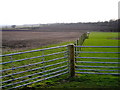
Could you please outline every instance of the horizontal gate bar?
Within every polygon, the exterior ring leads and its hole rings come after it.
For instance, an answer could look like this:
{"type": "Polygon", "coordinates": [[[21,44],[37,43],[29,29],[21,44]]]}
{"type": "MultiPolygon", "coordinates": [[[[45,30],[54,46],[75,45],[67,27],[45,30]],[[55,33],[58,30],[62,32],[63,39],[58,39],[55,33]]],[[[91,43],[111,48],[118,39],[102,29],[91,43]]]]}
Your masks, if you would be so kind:
{"type": "MultiPolygon", "coordinates": [[[[41,72],[36,73],[29,75],[17,78],[14,78],[14,80],[16,80],[24,78],[31,76],[33,76],[39,74],[45,73],[51,71],[58,69],[60,69],[68,66],[69,65],[66,65],[52,69],[41,72]]],[[[10,79],[11,80],[8,80],[0,82],[1,83],[5,83],[10,81],[14,81],[10,79]]],[[[11,75],[13,75],[12,73],[11,75]]]]}
{"type": "MultiPolygon", "coordinates": [[[[41,67],[33,69],[28,70],[15,73],[14,72],[14,75],[27,72],[36,70],[49,67],[51,66],[58,65],[69,61],[64,61],[59,63],[54,64],[41,67]]],[[[7,74],[9,75],[1,76],[0,77],[0,78],[7,77],[13,75],[13,74],[7,74]]]]}
{"type": "Polygon", "coordinates": [[[62,75],[68,73],[68,71],[58,74],[55,75],[50,77],[39,80],[35,81],[25,84],[21,85],[11,88],[11,89],[20,87],[32,84],[38,82],[52,78],[62,75]]]}
{"type": "Polygon", "coordinates": [[[115,75],[120,75],[120,73],[100,73],[88,72],[76,72],[74,73],[85,74],[102,74],[115,75]]]}
{"type": "Polygon", "coordinates": [[[2,87],[6,87],[17,84],[31,80],[32,80],[46,76],[57,73],[67,70],[68,69],[65,69],[61,70],[47,74],[33,78],[24,80],[19,82],[17,82],[7,85],[2,86],[2,87]]]}
{"type": "Polygon", "coordinates": [[[102,63],[115,64],[120,64],[120,62],[100,62],[88,61],[76,61],[76,63],[102,63]]]}
{"type": "Polygon", "coordinates": [[[110,66],[90,66],[80,65],[76,65],[76,67],[94,67],[98,68],[96,67],[101,68],[120,68],[120,67],[110,66]]]}
{"type": "Polygon", "coordinates": [[[79,58],[92,59],[120,59],[120,58],[115,58],[103,57],[77,57],[75,58],[79,58]]]}
{"type": "Polygon", "coordinates": [[[76,51],[76,53],[120,53],[120,52],[95,52],[83,51],[76,51]]]}
{"type": "Polygon", "coordinates": [[[0,63],[0,64],[4,64],[16,62],[25,60],[38,58],[47,56],[59,54],[68,52],[66,51],[62,51],[64,52],[59,52],[46,55],[43,55],[34,57],[28,58],[17,60],[5,62],[0,63]]]}
{"type": "Polygon", "coordinates": [[[66,47],[69,45],[62,45],[64,46],[59,46],[48,48],[35,50],[27,51],[23,52],[15,53],[10,54],[0,55],[0,57],[8,56],[21,54],[34,52],[46,50],[59,48],[66,47]]]}
{"type": "Polygon", "coordinates": [[[44,63],[53,61],[66,58],[68,57],[60,57],[62,58],[58,58],[47,61],[35,63],[34,64],[30,64],[22,66],[12,68],[8,69],[0,70],[0,72],[2,72],[15,69],[26,67],[35,65],[44,63]]]}
{"type": "Polygon", "coordinates": [[[120,70],[106,70],[94,69],[75,69],[78,70],[82,70],[93,71],[120,71],[120,70]]]}
{"type": "Polygon", "coordinates": [[[84,47],[97,48],[120,48],[120,46],[73,46],[76,47],[84,47]]]}
{"type": "Polygon", "coordinates": [[[52,76],[42,79],[35,81],[31,82],[21,85],[11,88],[11,89],[20,87],[32,84],[38,82],[52,78],[62,75],[68,73],[68,71],[58,74],[57,74],[53,76],[52,76]]]}
{"type": "Polygon", "coordinates": [[[24,61],[25,60],[38,58],[42,57],[44,56],[36,56],[38,57],[34,57],[22,59],[12,61],[4,62],[0,63],[1,64],[6,64],[15,62],[24,61]]]}

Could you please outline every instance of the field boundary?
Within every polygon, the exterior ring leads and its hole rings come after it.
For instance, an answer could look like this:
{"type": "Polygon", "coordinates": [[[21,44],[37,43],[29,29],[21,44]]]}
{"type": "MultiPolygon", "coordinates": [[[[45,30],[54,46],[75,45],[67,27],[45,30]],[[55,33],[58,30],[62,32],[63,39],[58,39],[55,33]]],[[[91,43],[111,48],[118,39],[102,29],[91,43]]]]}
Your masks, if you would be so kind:
{"type": "MultiPolygon", "coordinates": [[[[0,63],[0,65],[4,65],[11,64],[15,62],[19,62],[28,60],[33,59],[41,58],[42,61],[36,63],[28,64],[16,67],[12,66],[9,68],[1,70],[2,73],[11,71],[13,73],[10,73],[6,75],[1,76],[0,78],[4,80],[1,82],[3,84],[1,88],[5,88],[12,89],[21,87],[32,84],[38,82],[46,80],[52,78],[62,75],[66,74],[70,76],[70,77],[74,77],[76,73],[85,74],[105,74],[120,75],[119,73],[102,73],[84,72],[77,72],[81,70],[94,71],[101,71],[103,70],[89,69],[79,69],[79,67],[91,67],[108,68],[120,68],[120,67],[104,66],[97,66],[75,65],[78,63],[105,63],[116,64],[120,64],[120,63],[116,62],[99,62],[81,61],[77,61],[78,58],[84,58],[101,59],[120,59],[120,58],[116,58],[98,57],[79,57],[78,54],[83,53],[120,53],[120,52],[82,52],[80,51],[83,47],[86,48],[90,47],[95,48],[99,47],[100,48],[120,48],[120,46],[82,46],[83,43],[86,38],[88,38],[89,34],[90,33],[85,33],[76,41],[75,45],[73,44],[61,46],[54,47],[42,49],[29,51],[16,53],[10,54],[1,55],[0,57],[7,57],[11,60],[9,61],[8,61],[0,63]],[[13,56],[18,55],[29,53],[33,53],[34,52],[40,52],[43,54],[38,56],[33,57],[29,57],[15,60],[13,60],[13,56]],[[35,71],[38,70],[39,70],[39,72],[31,74],[25,76],[21,76],[16,78],[13,78],[14,75],[18,75],[22,73],[25,74],[23,73],[35,71]],[[49,50],[58,49],[58,50],[58,52],[60,48],[62,48],[65,50],[60,52],[51,53],[53,54],[50,53],[46,55],[45,56],[44,51],[49,50]],[[38,66],[40,67],[29,69],[24,71],[20,71],[14,72],[15,70],[23,68],[30,67],[36,65],[40,65],[38,64],[43,65],[42,67],[38,66]],[[56,58],[45,61],[45,57],[50,56],[50,57],[54,55],[58,55],[60,54],[64,54],[58,58],[56,58]],[[54,64],[50,64],[46,65],[46,63],[49,63],[54,61],[59,61],[54,64]],[[47,70],[45,69],[48,67],[54,67],[47,70]],[[32,78],[27,79],[23,79],[27,77],[31,77],[32,78]],[[37,77],[33,77],[33,76],[38,75],[37,77]],[[60,61],[58,60],[62,60],[63,58],[63,61],[60,61]],[[62,65],[60,66],[55,66],[57,65],[62,65]],[[17,80],[16,82],[14,81],[17,80]],[[80,49],[78,49],[79,47],[80,49]],[[4,79],[5,77],[5,81],[4,79]],[[22,81],[19,81],[20,80],[22,81]],[[28,82],[29,81],[31,82],[28,82]]],[[[110,71],[114,71],[118,72],[118,70],[107,70],[110,71]]]]}
{"type": "Polygon", "coordinates": [[[7,62],[4,62],[0,63],[0,65],[4,65],[11,64],[15,62],[15,63],[25,61],[27,60],[40,58],[43,60],[40,62],[30,64],[26,64],[21,66],[13,67],[6,69],[0,70],[0,72],[2,72],[3,73],[9,71],[7,72],[11,71],[14,73],[10,73],[6,75],[1,76],[0,78],[7,78],[8,76],[8,79],[4,81],[0,82],[1,83],[6,85],[4,85],[0,88],[5,88],[10,87],[10,89],[21,87],[32,84],[38,82],[46,80],[52,78],[68,73],[68,63],[67,56],[57,58],[45,61],[45,57],[55,55],[61,54],[65,54],[69,51],[64,51],[50,54],[44,55],[44,53],[43,52],[47,50],[57,49],[67,47],[67,45],[63,45],[65,46],[60,46],[48,48],[36,50],[29,51],[17,53],[2,55],[0,56],[3,57],[9,57],[11,60],[7,62]],[[40,52],[41,50],[42,54],[43,55],[39,56],[33,57],[21,59],[15,60],[13,60],[13,56],[18,55],[26,54],[27,53],[40,52]],[[15,75],[20,75],[18,74],[29,72],[35,71],[37,70],[41,70],[43,71],[32,74],[24,76],[22,76],[15,78],[9,79],[9,77],[11,77],[15,75]],[[31,67],[35,65],[39,65],[39,64],[44,66],[30,69],[24,71],[20,71],[14,72],[15,70],[28,67],[31,67]],[[25,78],[28,77],[36,76],[34,75],[38,75],[38,77],[34,77],[29,79],[21,80],[23,81],[18,81],[14,83],[7,84],[7,83],[11,82],[15,82],[13,81],[23,79],[25,78]],[[45,65],[45,63],[49,63],[55,61],[62,60],[60,59],[65,59],[65,61],[60,61],[56,63],[52,64],[45,65]],[[44,69],[50,67],[54,66],[56,67],[48,70],[46,70],[44,69]],[[20,84],[21,83],[29,81],[31,81],[32,80],[37,80],[35,81],[29,82],[24,84],[20,84]],[[55,66],[57,65],[61,65],[60,64],[65,64],[63,65],[62,65],[59,67],[55,66]],[[17,85],[15,84],[19,84],[21,85],[15,86],[13,85],[17,85]],[[41,74],[43,75],[40,75],[41,74]],[[40,78],[42,79],[39,79],[40,78]]]}
{"type": "MultiPolygon", "coordinates": [[[[91,65],[93,66],[89,65],[91,66],[87,65],[82,65],[84,63],[90,63],[94,64],[92,63],[103,64],[108,64],[112,65],[110,64],[115,65],[116,63],[116,65],[120,64],[120,62],[111,62],[105,61],[107,62],[97,61],[85,61],[81,60],[83,61],[76,61],[78,60],[74,61],[76,62],[76,64],[80,63],[81,65],[76,65],[76,70],[77,72],[75,73],[84,74],[107,74],[116,75],[120,75],[120,73],[118,73],[120,70],[119,69],[120,67],[116,66],[104,66],[98,65],[100,66],[96,65],[98,66],[91,65]],[[110,71],[112,72],[105,73],[101,72],[103,73],[99,72],[96,71],[98,71],[110,71]],[[94,68],[100,68],[98,69],[86,69],[85,70],[85,67],[94,68]],[[84,69],[79,69],[79,68],[83,67],[84,67],[84,68],[84,69]],[[107,70],[110,68],[112,68],[112,70],[107,70]],[[86,72],[86,71],[90,71],[91,72],[86,72]],[[100,69],[103,68],[105,69],[100,69]],[[117,73],[112,73],[115,72],[117,73]]],[[[118,59],[116,60],[120,59],[119,57],[87,57],[89,56],[84,57],[76,56],[75,59],[97,59],[97,60],[100,59],[115,59],[113,60],[118,59]]],[[[120,46],[75,46],[73,47],[82,48],[120,48],[120,46]]],[[[76,51],[77,54],[86,53],[90,53],[88,54],[95,53],[93,54],[97,53],[100,54],[101,53],[105,53],[103,54],[108,53],[118,53],[116,54],[120,53],[120,52],[97,52],[91,51],[93,52],[87,51],[76,51]]]]}

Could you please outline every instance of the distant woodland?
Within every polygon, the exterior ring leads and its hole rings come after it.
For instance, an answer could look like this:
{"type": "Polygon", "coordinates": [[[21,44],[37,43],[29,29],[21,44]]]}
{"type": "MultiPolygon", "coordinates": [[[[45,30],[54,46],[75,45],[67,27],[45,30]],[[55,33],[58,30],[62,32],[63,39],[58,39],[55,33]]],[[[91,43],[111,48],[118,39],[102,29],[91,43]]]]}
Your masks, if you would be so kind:
{"type": "Polygon", "coordinates": [[[101,22],[90,22],[82,23],[84,22],[72,23],[60,23],[44,24],[39,24],[23,25],[16,25],[6,26],[2,27],[2,30],[29,30],[40,31],[44,32],[42,31],[48,32],[55,31],[53,32],[62,31],[96,31],[111,32],[119,32],[120,30],[120,19],[116,20],[112,20],[101,22]]]}

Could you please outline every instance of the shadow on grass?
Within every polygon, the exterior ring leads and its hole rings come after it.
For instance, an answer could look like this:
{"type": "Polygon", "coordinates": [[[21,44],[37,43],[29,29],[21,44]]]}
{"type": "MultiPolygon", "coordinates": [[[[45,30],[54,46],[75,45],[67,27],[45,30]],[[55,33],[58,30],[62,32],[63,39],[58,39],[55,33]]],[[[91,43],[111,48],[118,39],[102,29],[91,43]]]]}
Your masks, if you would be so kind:
{"type": "Polygon", "coordinates": [[[118,90],[120,88],[119,84],[120,80],[118,76],[108,75],[91,75],[85,74],[87,75],[83,74],[85,75],[76,75],[75,77],[71,78],[68,77],[63,79],[62,78],[59,80],[55,81],[49,80],[43,83],[40,84],[42,85],[38,85],[34,87],[24,87],[25,90],[39,90],[39,89],[41,90],[54,89],[56,90],[61,89],[63,88],[67,90],[68,88],[69,90],[74,88],[74,90],[77,89],[82,88],[80,89],[85,88],[87,88],[85,89],[89,88],[93,90],[99,89],[103,89],[118,90]]]}

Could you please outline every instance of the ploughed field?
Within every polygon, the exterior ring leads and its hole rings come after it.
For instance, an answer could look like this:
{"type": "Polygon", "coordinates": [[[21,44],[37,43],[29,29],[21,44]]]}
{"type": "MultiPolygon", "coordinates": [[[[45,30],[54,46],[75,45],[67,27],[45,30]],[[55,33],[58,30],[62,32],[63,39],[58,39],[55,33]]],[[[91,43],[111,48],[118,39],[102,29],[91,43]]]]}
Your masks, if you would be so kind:
{"type": "Polygon", "coordinates": [[[11,51],[17,51],[30,49],[39,48],[43,46],[46,46],[52,44],[57,44],[62,42],[66,42],[73,41],[80,37],[80,35],[83,33],[77,32],[43,32],[35,31],[37,32],[31,31],[3,31],[2,34],[2,41],[3,53],[11,51]]]}

